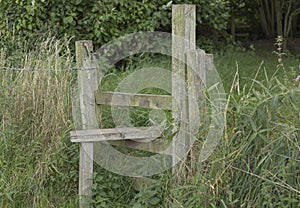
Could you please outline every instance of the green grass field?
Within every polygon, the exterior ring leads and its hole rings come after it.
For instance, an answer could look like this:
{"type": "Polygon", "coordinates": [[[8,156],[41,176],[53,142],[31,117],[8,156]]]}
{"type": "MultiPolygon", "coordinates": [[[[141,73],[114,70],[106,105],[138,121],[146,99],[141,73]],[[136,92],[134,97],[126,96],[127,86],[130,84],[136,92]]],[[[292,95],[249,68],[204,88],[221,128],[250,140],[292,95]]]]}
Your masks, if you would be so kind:
{"type": "Polygon", "coordinates": [[[299,65],[300,61],[291,55],[285,55],[283,59],[284,69],[277,70],[278,62],[278,57],[274,51],[269,51],[262,49],[258,49],[254,52],[229,52],[222,56],[215,56],[215,66],[221,77],[224,84],[225,89],[229,91],[234,75],[238,69],[240,79],[240,83],[242,86],[252,82],[254,78],[259,81],[266,80],[266,73],[268,77],[275,76],[281,80],[284,76],[285,71],[291,76],[296,76],[297,72],[299,74],[300,70],[299,65]]]}
{"type": "MultiPolygon", "coordinates": [[[[220,75],[226,92],[227,102],[225,116],[226,127],[219,146],[206,162],[197,164],[197,171],[183,180],[180,184],[173,184],[169,172],[155,176],[155,183],[139,191],[134,190],[134,180],[111,173],[95,165],[95,183],[93,187],[93,206],[98,207],[194,207],[300,207],[300,172],[299,113],[300,85],[293,80],[300,72],[298,59],[292,56],[283,57],[283,67],[278,65],[278,57],[275,53],[258,48],[254,51],[231,50],[214,57],[215,66],[220,75]]],[[[34,50],[9,54],[3,47],[0,52],[0,207],[44,207],[78,207],[78,144],[74,144],[69,141],[69,131],[74,129],[71,105],[72,89],[76,82],[76,71],[64,70],[74,66],[74,58],[69,49],[69,41],[50,38],[37,44],[34,50]],[[26,68],[54,68],[54,71],[36,71],[4,70],[4,66],[26,68]]],[[[125,77],[137,68],[156,66],[164,68],[170,67],[171,59],[159,58],[154,61],[148,57],[142,57],[119,71],[112,69],[103,84],[103,88],[112,90],[125,77]]],[[[147,120],[147,115],[139,119],[140,114],[132,114],[137,123],[141,119],[147,120]]],[[[205,135],[208,129],[204,129],[199,135],[205,135]]],[[[105,126],[112,125],[107,118],[105,126]]]]}

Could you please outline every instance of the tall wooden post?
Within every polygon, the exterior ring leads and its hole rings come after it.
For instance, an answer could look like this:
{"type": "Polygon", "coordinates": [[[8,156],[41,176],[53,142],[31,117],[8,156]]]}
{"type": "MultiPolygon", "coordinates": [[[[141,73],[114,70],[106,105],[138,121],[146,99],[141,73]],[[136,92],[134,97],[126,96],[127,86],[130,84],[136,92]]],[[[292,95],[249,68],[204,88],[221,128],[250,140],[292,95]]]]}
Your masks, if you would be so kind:
{"type": "MultiPolygon", "coordinates": [[[[189,109],[189,129],[191,133],[198,132],[200,124],[205,117],[204,112],[205,114],[205,98],[203,92],[203,90],[206,84],[207,56],[203,50],[200,49],[196,50],[191,50],[187,52],[187,76],[189,109]]],[[[190,152],[190,166],[189,170],[192,175],[197,169],[196,163],[198,159],[199,155],[199,142],[195,141],[192,148],[190,152]]],[[[192,137],[196,135],[190,135],[192,137]]]]}
{"type": "MultiPolygon", "coordinates": [[[[95,110],[95,101],[94,92],[98,89],[97,75],[97,71],[92,66],[90,57],[93,50],[93,46],[92,41],[77,41],[75,45],[76,47],[76,59],[77,67],[80,69],[78,73],[78,82],[80,101],[80,110],[82,121],[82,129],[96,129],[98,128],[95,110]]],[[[93,142],[80,142],[80,153],[79,176],[79,202],[81,208],[88,207],[91,199],[91,191],[93,171],[93,142]]]]}
{"type": "MultiPolygon", "coordinates": [[[[173,118],[176,123],[181,123],[180,128],[181,132],[178,133],[177,138],[181,141],[188,141],[188,123],[189,117],[187,89],[187,86],[182,86],[182,82],[186,82],[187,72],[185,61],[186,59],[186,53],[188,50],[195,49],[195,33],[196,12],[195,5],[181,4],[183,5],[173,5],[172,12],[172,93],[173,99],[172,103],[173,107],[173,118]]],[[[173,147],[173,151],[178,154],[173,156],[173,166],[178,160],[177,155],[183,156],[188,150],[186,148],[188,144],[180,144],[176,143],[173,147]]],[[[172,170],[173,172],[184,173],[184,167],[180,171],[180,166],[172,170]]]]}

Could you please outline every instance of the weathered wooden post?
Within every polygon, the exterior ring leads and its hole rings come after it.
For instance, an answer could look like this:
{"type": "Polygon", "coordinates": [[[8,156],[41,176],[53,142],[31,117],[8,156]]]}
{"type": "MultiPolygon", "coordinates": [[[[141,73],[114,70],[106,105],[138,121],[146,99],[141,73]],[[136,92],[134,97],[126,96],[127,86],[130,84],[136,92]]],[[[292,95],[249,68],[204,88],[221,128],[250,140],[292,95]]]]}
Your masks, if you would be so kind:
{"type": "MultiPolygon", "coordinates": [[[[172,12],[172,83],[173,109],[173,118],[175,122],[181,123],[180,129],[183,130],[177,135],[180,140],[188,141],[189,136],[188,133],[188,124],[189,116],[188,103],[187,86],[181,86],[180,80],[181,81],[185,82],[187,75],[186,62],[185,64],[186,56],[186,52],[189,50],[195,50],[195,30],[196,14],[195,5],[181,4],[183,5],[173,5],[172,12]]],[[[187,148],[188,144],[184,144],[180,145],[176,144],[173,148],[173,151],[179,153],[179,155],[184,155],[188,151],[187,148]]],[[[181,174],[185,172],[183,167],[182,171],[178,171],[181,169],[180,165],[172,170],[175,173],[181,174]]],[[[179,160],[173,155],[173,165],[179,160]]]]}
{"type": "MultiPolygon", "coordinates": [[[[98,86],[97,71],[92,66],[90,57],[93,50],[93,46],[92,41],[77,41],[75,45],[76,47],[76,59],[77,67],[80,69],[78,73],[78,82],[80,101],[80,109],[81,117],[82,129],[98,129],[98,127],[95,110],[95,101],[94,92],[97,90],[98,86]]],[[[80,142],[80,153],[79,176],[79,202],[81,208],[88,206],[91,199],[91,190],[93,171],[93,142],[80,142]]]]}
{"type": "MultiPolygon", "coordinates": [[[[189,129],[191,133],[198,131],[199,124],[203,121],[205,110],[205,98],[203,92],[203,90],[206,84],[206,72],[207,66],[206,62],[207,56],[204,51],[200,49],[193,50],[187,51],[186,55],[187,61],[186,60],[187,66],[187,74],[188,96],[189,120],[189,124],[190,128],[189,129]]],[[[190,152],[190,167],[189,169],[191,174],[196,171],[196,167],[197,167],[196,163],[198,159],[200,149],[199,148],[199,144],[195,141],[194,145],[190,152]]],[[[194,135],[189,135],[192,136],[194,135]]]]}

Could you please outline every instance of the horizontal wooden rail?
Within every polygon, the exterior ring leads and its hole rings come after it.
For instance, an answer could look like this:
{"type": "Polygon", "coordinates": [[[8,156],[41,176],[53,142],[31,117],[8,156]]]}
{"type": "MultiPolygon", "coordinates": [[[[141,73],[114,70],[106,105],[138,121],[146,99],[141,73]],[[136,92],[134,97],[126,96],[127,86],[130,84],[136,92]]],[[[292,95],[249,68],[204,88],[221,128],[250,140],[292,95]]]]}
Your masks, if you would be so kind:
{"type": "Polygon", "coordinates": [[[74,142],[96,142],[107,141],[128,140],[137,140],[154,139],[160,137],[161,137],[161,130],[157,127],[129,127],[125,128],[117,128],[101,129],[87,130],[83,130],[71,131],[70,133],[71,141],[74,142]]]}
{"type": "Polygon", "coordinates": [[[98,104],[110,105],[117,106],[128,106],[145,108],[158,109],[168,110],[172,110],[172,96],[168,95],[143,94],[124,93],[122,92],[96,92],[95,96],[97,105],[98,104]]]}

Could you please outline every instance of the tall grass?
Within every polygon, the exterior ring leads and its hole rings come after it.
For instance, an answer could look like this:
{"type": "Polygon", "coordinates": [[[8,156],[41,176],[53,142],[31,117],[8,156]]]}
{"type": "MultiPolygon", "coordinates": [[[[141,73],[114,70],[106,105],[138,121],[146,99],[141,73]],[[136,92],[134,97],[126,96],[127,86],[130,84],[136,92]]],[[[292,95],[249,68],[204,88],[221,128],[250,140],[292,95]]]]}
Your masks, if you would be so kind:
{"type": "Polygon", "coordinates": [[[58,40],[54,38],[47,38],[36,42],[35,46],[28,48],[24,45],[23,51],[10,56],[4,47],[0,52],[0,91],[0,119],[1,125],[0,148],[1,155],[0,160],[0,207],[56,207],[61,203],[68,203],[70,197],[76,197],[77,190],[76,186],[78,157],[77,148],[69,142],[68,132],[72,127],[70,96],[70,89],[76,80],[76,72],[67,69],[71,68],[73,64],[73,57],[68,48],[69,40],[58,40]],[[15,71],[12,67],[18,67],[15,71]]]}
{"type": "MultiPolygon", "coordinates": [[[[229,63],[227,56],[219,57],[224,60],[216,60],[219,65],[218,70],[221,74],[225,85],[227,85],[226,126],[223,137],[217,149],[205,163],[198,163],[198,169],[195,174],[188,177],[182,183],[174,185],[168,172],[162,174],[155,178],[159,180],[137,193],[130,203],[130,207],[300,207],[299,199],[300,175],[299,154],[300,150],[299,133],[299,100],[300,90],[295,80],[295,66],[297,62],[290,57],[286,60],[290,67],[286,67],[282,65],[277,65],[276,59],[270,51],[270,57],[264,62],[260,62],[259,58],[252,54],[246,53],[238,53],[239,57],[244,56],[250,56],[252,60],[256,60],[250,65],[245,63],[239,64],[239,60],[232,62],[229,70],[222,63],[229,63]],[[235,70],[231,77],[226,74],[231,68],[235,70]]],[[[108,205],[101,205],[101,201],[114,201],[113,197],[103,195],[103,184],[94,189],[95,195],[100,196],[95,202],[100,208],[108,205]]],[[[113,83],[117,85],[114,80],[126,76],[128,72],[111,76],[106,83],[113,83]]],[[[200,137],[206,134],[207,128],[199,133],[200,137]]],[[[149,60],[145,63],[140,63],[139,68],[149,64],[149,60]]],[[[126,207],[129,198],[123,205],[118,204],[119,207],[126,207]]],[[[165,63],[161,66],[168,67],[170,63],[165,63]]],[[[101,184],[106,183],[101,176],[101,184]]],[[[131,198],[132,195],[125,195],[131,198]]]]}
{"type": "MultiPolygon", "coordinates": [[[[265,80],[265,72],[268,74],[269,78],[275,74],[279,80],[283,81],[283,70],[277,71],[278,60],[277,54],[271,51],[268,51],[264,49],[256,49],[256,51],[250,51],[242,52],[238,50],[229,51],[225,54],[221,55],[216,54],[214,61],[215,66],[218,71],[223,82],[224,87],[225,91],[229,92],[234,77],[236,72],[237,64],[239,69],[239,78],[240,86],[250,87],[252,80],[255,76],[257,81],[261,81],[265,80]],[[256,70],[260,68],[260,71],[256,70]]],[[[298,67],[300,63],[298,58],[297,60],[293,55],[284,54],[282,58],[282,61],[287,70],[291,74],[298,70],[298,67]]]]}
{"type": "MultiPolygon", "coordinates": [[[[198,169],[193,175],[189,175],[181,184],[174,185],[168,171],[153,177],[157,180],[152,184],[139,191],[135,190],[132,179],[107,172],[100,167],[96,167],[93,189],[93,204],[97,207],[264,207],[300,207],[300,169],[299,116],[299,86],[294,80],[296,72],[286,67],[286,73],[276,66],[276,57],[261,64],[261,59],[250,53],[237,52],[233,59],[231,54],[216,58],[217,66],[227,90],[226,127],[223,138],[216,150],[205,163],[197,163],[198,169]]],[[[47,39],[37,41],[36,46],[16,45],[20,51],[10,52],[3,47],[0,53],[0,207],[78,207],[77,187],[78,179],[78,146],[69,142],[69,132],[73,127],[71,112],[71,90],[76,81],[76,71],[67,69],[73,68],[73,57],[69,49],[70,40],[47,39]],[[7,67],[17,67],[23,70],[7,70],[7,67]],[[27,70],[32,68],[49,70],[27,70]]],[[[108,76],[102,87],[110,90],[136,67],[140,68],[155,65],[168,69],[171,62],[157,56],[155,62],[147,58],[129,66],[121,73],[116,71],[108,76]]],[[[143,114],[137,113],[132,115],[137,123],[147,121],[148,112],[143,114]]],[[[109,115],[103,115],[104,126],[112,126],[109,115]]],[[[199,135],[199,141],[206,132],[205,128],[199,135]]],[[[291,65],[298,61],[292,60],[291,65]]]]}
{"type": "MultiPolygon", "coordinates": [[[[252,81],[248,82],[249,86],[241,85],[238,70],[235,75],[228,94],[226,118],[226,127],[222,141],[219,147],[207,162],[203,164],[199,164],[200,169],[197,174],[188,181],[186,185],[179,187],[173,191],[177,199],[178,207],[196,207],[200,205],[203,207],[300,207],[300,164],[299,107],[300,90],[296,85],[294,78],[294,73],[286,73],[286,82],[282,82],[275,76],[268,76],[265,71],[265,79],[256,80],[254,76],[252,81]]],[[[281,70],[280,75],[285,73],[281,70]]]]}

